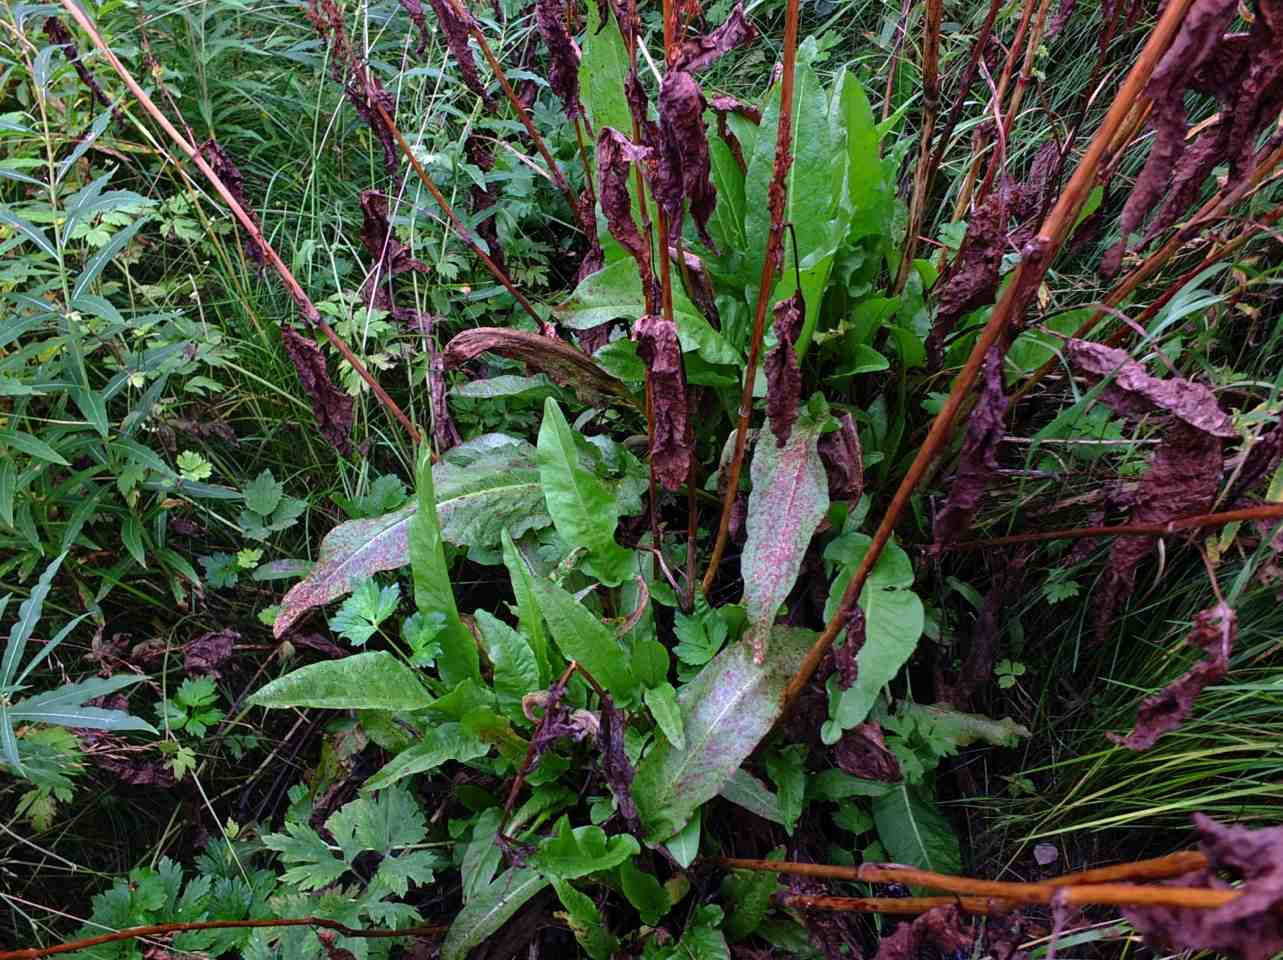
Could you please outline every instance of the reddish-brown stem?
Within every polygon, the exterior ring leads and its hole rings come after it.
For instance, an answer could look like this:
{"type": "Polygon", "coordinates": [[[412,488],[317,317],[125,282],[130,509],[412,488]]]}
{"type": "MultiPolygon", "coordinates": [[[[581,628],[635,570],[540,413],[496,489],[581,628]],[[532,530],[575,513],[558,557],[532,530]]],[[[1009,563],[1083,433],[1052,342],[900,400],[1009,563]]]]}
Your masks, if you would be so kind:
{"type": "Polygon", "coordinates": [[[890,117],[897,73],[897,68],[907,32],[907,21],[912,4],[912,0],[902,0],[899,15],[896,31],[896,39],[894,43],[886,72],[887,78],[884,90],[882,120],[885,121],[890,117]]]}
{"type": "Polygon", "coordinates": [[[519,290],[505,272],[480,246],[417,158],[394,120],[381,105],[373,103],[380,120],[393,136],[423,185],[444,213],[456,233],[483,263],[491,273],[536,323],[539,328],[544,327],[544,321],[531,303],[519,290]]]}
{"type": "Polygon", "coordinates": [[[1073,224],[1091,187],[1103,154],[1176,33],[1192,0],[1172,0],[1156,25],[1079,164],[1035,238],[1025,248],[1021,262],[976,340],[972,351],[887,508],[869,546],[844,593],[835,615],[826,625],[785,690],[782,715],[786,717],[854,609],[867,578],[890,537],[917,484],[950,439],[955,418],[977,377],[986,354],[1023,311],[1073,224]]]}
{"type": "Polygon", "coordinates": [[[397,929],[350,928],[333,920],[317,917],[302,918],[204,921],[167,923],[132,927],[79,940],[65,942],[47,947],[0,951],[0,960],[29,960],[87,949],[99,945],[146,937],[159,936],[199,930],[288,927],[309,927],[326,929],[347,937],[368,939],[399,938],[413,936],[443,936],[449,927],[445,925],[420,926],[397,929]]]}
{"type": "Polygon", "coordinates": [[[729,465],[717,535],[702,583],[703,594],[710,593],[726,545],[744,457],[758,361],[765,330],[765,320],[774,283],[777,264],[781,257],[787,196],[787,173],[791,162],[793,97],[799,12],[799,0],[788,0],[786,11],[779,117],[770,201],[770,228],[759,282],[752,334],[739,407],[733,455],[729,465]]]}
{"type": "Polygon", "coordinates": [[[420,434],[412,422],[374,378],[361,360],[323,319],[317,309],[273,247],[269,244],[255,220],[241,205],[200,153],[196,146],[180,133],[140,86],[129,71],[105,42],[87,16],[73,0],[60,0],[63,7],[90,39],[143,108],[200,171],[228,207],[241,226],[259,247],[307,322],[315,325],[364,381],[382,404],[402,425],[414,444],[420,443],[420,434]]]}
{"type": "Polygon", "coordinates": [[[918,159],[915,169],[913,190],[910,202],[908,222],[898,271],[893,286],[892,295],[898,295],[904,288],[916,251],[931,179],[931,150],[939,101],[939,45],[943,11],[943,0],[927,0],[924,23],[922,76],[923,96],[923,112],[918,159]]]}
{"type": "Polygon", "coordinates": [[[939,907],[957,906],[966,913],[977,915],[1010,912],[1014,905],[1006,901],[997,901],[990,898],[946,896],[935,897],[873,898],[848,897],[821,895],[784,895],[774,898],[774,903],[780,907],[800,910],[871,913],[891,915],[917,915],[939,907]]]}
{"type": "Polygon", "coordinates": [[[1017,544],[1110,536],[1165,536],[1185,530],[1221,526],[1237,522],[1283,518],[1283,504],[1267,504],[1259,506],[1181,518],[1158,524],[1135,524],[1107,525],[1020,534],[982,540],[953,543],[940,548],[949,551],[970,551],[1017,544]]]}

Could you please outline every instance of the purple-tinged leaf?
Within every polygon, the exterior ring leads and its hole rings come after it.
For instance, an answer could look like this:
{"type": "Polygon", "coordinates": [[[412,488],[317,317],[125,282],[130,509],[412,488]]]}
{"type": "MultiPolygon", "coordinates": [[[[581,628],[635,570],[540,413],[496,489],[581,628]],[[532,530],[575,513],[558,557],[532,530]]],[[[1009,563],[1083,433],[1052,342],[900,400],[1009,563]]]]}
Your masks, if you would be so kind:
{"type": "Polygon", "coordinates": [[[839,419],[839,430],[822,435],[818,444],[818,449],[828,477],[830,500],[846,500],[854,504],[860,499],[864,488],[863,461],[861,444],[853,416],[848,412],[839,419]]]}
{"type": "MultiPolygon", "coordinates": [[[[203,142],[198,149],[200,153],[242,208],[250,217],[254,217],[253,208],[247,201],[244,192],[244,178],[239,168],[217,141],[211,138],[203,142]]],[[[264,263],[263,251],[252,235],[246,235],[241,238],[246,257],[254,264],[261,267],[264,263]]]]}
{"type": "Polygon", "coordinates": [[[579,91],[579,68],[581,53],[566,25],[566,10],[562,0],[535,0],[535,18],[537,29],[548,51],[549,60],[548,83],[561,101],[566,117],[572,121],[584,114],[579,91]]]}
{"type": "Polygon", "coordinates": [[[777,302],[773,307],[774,330],[778,343],[765,357],[764,370],[767,383],[767,417],[778,446],[785,446],[797,419],[802,389],[802,376],[794,347],[801,332],[806,309],[800,289],[790,297],[777,302]]]}
{"type": "Polygon", "coordinates": [[[320,347],[312,340],[300,334],[291,327],[283,326],[281,330],[286,353],[296,370],[302,385],[310,400],[319,431],[335,448],[340,455],[347,456],[351,451],[350,434],[354,420],[352,397],[337,388],[329,377],[320,347]]]}
{"type": "Polygon", "coordinates": [[[787,443],[782,447],[760,434],[751,465],[751,492],[748,505],[747,537],[741,558],[741,572],[744,582],[744,601],[749,625],[747,635],[758,663],[765,657],[765,645],[779,608],[794,586],[810,541],[829,507],[827,478],[816,446],[824,422],[808,412],[799,419],[787,443]]]}
{"type": "Polygon", "coordinates": [[[652,188],[657,202],[667,216],[671,236],[679,235],[684,201],[689,201],[691,215],[705,244],[714,246],[706,228],[716,202],[716,191],[711,180],[711,163],[703,113],[705,105],[699,86],[691,74],[683,71],[670,71],[662,82],[659,100],[660,132],[659,157],[652,188]]]}
{"type": "Polygon", "coordinates": [[[937,545],[946,545],[957,539],[969,526],[990,479],[998,469],[996,453],[1005,431],[1004,424],[1007,402],[1003,390],[1003,351],[995,345],[987,353],[983,368],[983,382],[979,398],[969,420],[957,471],[946,505],[935,519],[934,534],[937,545]]]}
{"type": "Polygon", "coordinates": [[[753,42],[759,34],[746,17],[741,0],[737,1],[730,14],[724,22],[706,35],[698,36],[679,42],[675,55],[671,63],[671,69],[695,73],[705,70],[732,49],[753,42]]]}
{"type": "Polygon", "coordinates": [[[446,43],[459,68],[465,86],[480,98],[487,110],[493,112],[495,106],[482,83],[475,58],[469,43],[470,32],[477,26],[475,18],[459,0],[429,0],[446,37],[446,43]]]}
{"type": "Polygon", "coordinates": [[[877,722],[866,722],[844,733],[833,749],[839,767],[845,772],[862,779],[893,783],[903,779],[900,766],[894,754],[886,747],[882,729],[877,722]]]}
{"type": "Polygon", "coordinates": [[[416,57],[421,57],[425,52],[431,37],[430,31],[428,27],[425,14],[420,0],[400,0],[400,4],[414,25],[419,35],[419,41],[415,51],[416,57]]]}
{"type": "Polygon", "coordinates": [[[967,226],[961,249],[940,289],[937,314],[926,343],[933,370],[939,368],[943,359],[945,341],[959,319],[968,312],[993,303],[999,280],[999,270],[1006,246],[1008,210],[1004,191],[996,190],[989,194],[975,210],[967,226]]]}
{"type": "Polygon", "coordinates": [[[676,491],[685,483],[689,475],[693,456],[693,435],[688,416],[688,396],[681,349],[675,323],[658,316],[640,317],[635,326],[633,333],[639,355],[646,365],[648,381],[651,387],[652,440],[650,450],[650,464],[655,476],[666,489],[676,491]]]}
{"type": "Polygon", "coordinates": [[[228,628],[216,631],[208,632],[184,644],[184,671],[190,675],[209,675],[218,678],[220,675],[219,666],[232,655],[234,646],[241,638],[239,633],[228,628]]]}

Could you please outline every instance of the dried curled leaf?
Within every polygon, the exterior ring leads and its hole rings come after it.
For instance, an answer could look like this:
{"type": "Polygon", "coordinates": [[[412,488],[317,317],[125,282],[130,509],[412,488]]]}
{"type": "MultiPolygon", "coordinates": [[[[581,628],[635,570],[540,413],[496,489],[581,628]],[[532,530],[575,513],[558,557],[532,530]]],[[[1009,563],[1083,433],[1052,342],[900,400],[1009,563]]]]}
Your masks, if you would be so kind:
{"type": "Polygon", "coordinates": [[[894,754],[886,747],[882,729],[877,722],[866,722],[846,732],[834,747],[835,756],[839,767],[846,772],[863,779],[887,782],[899,782],[902,778],[900,766],[894,754]]]}
{"type": "Polygon", "coordinates": [[[767,416],[778,446],[783,447],[788,440],[798,415],[802,389],[802,377],[794,346],[801,332],[805,311],[805,305],[800,290],[787,299],[779,301],[774,305],[774,330],[778,343],[765,357],[764,368],[767,384],[767,416]]]}
{"type": "Polygon", "coordinates": [[[737,0],[736,4],[724,22],[707,34],[682,40],[677,46],[675,55],[671,59],[671,69],[695,73],[705,70],[733,48],[753,42],[758,36],[758,32],[746,18],[741,0],[737,0]]]}
{"type": "Polygon", "coordinates": [[[688,201],[692,217],[704,243],[714,246],[706,228],[716,203],[716,191],[711,180],[711,161],[703,115],[705,104],[699,85],[691,74],[683,71],[670,71],[662,82],[659,99],[659,155],[653,186],[656,201],[667,217],[671,236],[679,235],[684,201],[688,201]]]}
{"type": "Polygon", "coordinates": [[[632,215],[632,199],[629,189],[630,164],[643,162],[651,153],[650,148],[635,144],[628,138],[613,128],[603,127],[598,137],[597,156],[600,204],[610,233],[637,261],[644,283],[653,287],[654,283],[650,246],[646,241],[632,215]]]}
{"type": "Polygon", "coordinates": [[[646,315],[637,320],[633,333],[639,355],[646,365],[651,396],[652,438],[650,452],[651,468],[655,476],[666,489],[677,490],[687,481],[693,457],[693,435],[689,424],[687,391],[681,350],[675,323],[660,316],[646,315]]]}
{"type": "Polygon", "coordinates": [[[327,372],[324,357],[319,346],[290,327],[284,325],[281,329],[285,349],[311,402],[318,428],[323,436],[332,444],[340,455],[347,456],[351,450],[349,437],[354,422],[353,399],[334,385],[327,372]]]}
{"type": "Polygon", "coordinates": [[[432,419],[432,428],[434,443],[438,452],[444,452],[462,443],[462,438],[449,413],[444,358],[441,352],[433,350],[429,363],[429,389],[432,419]]]}
{"type": "MultiPolygon", "coordinates": [[[[51,16],[44,20],[44,32],[51,43],[61,49],[69,64],[73,67],[82,83],[90,92],[94,99],[103,106],[109,106],[111,102],[83,62],[73,39],[62,22],[57,17],[51,16]]],[[[117,107],[111,106],[115,120],[124,120],[123,115],[117,107]]]]}
{"type": "Polygon", "coordinates": [[[1216,874],[1222,873],[1241,878],[1236,898],[1216,909],[1161,907],[1132,907],[1122,910],[1127,919],[1152,943],[1184,950],[1210,950],[1234,954],[1246,960],[1268,960],[1283,949],[1283,846],[1283,827],[1270,827],[1257,830],[1221,824],[1199,813],[1192,818],[1200,837],[1200,847],[1209,860],[1209,868],[1172,881],[1171,886],[1227,889],[1231,885],[1216,874]]]}
{"type": "Polygon", "coordinates": [[[235,645],[241,638],[240,634],[230,629],[223,629],[216,631],[208,632],[184,644],[184,671],[189,675],[209,675],[215,677],[221,676],[219,666],[232,655],[235,645]]]}
{"type": "MultiPolygon", "coordinates": [[[[214,138],[210,138],[202,143],[198,148],[201,155],[212,168],[217,176],[224,184],[237,202],[251,218],[254,218],[253,207],[247,202],[244,191],[244,178],[239,168],[231,157],[214,138]]],[[[252,234],[242,236],[243,249],[248,260],[260,267],[265,263],[261,246],[252,234]]]]}
{"type": "Polygon", "coordinates": [[[408,247],[396,239],[388,221],[387,199],[378,190],[366,190],[359,195],[362,212],[361,241],[372,261],[372,268],[363,291],[363,297],[382,309],[390,309],[392,303],[391,280],[398,275],[407,271],[428,272],[427,265],[411,256],[408,247]]]}
{"type": "Polygon", "coordinates": [[[820,439],[818,449],[828,477],[831,500],[845,499],[853,503],[859,500],[864,488],[863,460],[861,444],[853,416],[848,412],[839,419],[839,429],[824,435],[820,439]]]}
{"type": "Polygon", "coordinates": [[[951,543],[967,530],[989,482],[998,469],[996,454],[1005,432],[1004,421],[1007,403],[1003,390],[1003,352],[995,345],[986,355],[982,371],[983,379],[980,395],[969,420],[956,475],[945,506],[935,519],[933,531],[937,546],[951,543]]]}
{"type": "Polygon", "coordinates": [[[405,11],[415,27],[419,36],[419,41],[414,54],[421,57],[425,52],[431,37],[424,12],[420,0],[400,0],[400,4],[405,11]]]}
{"type": "Polygon", "coordinates": [[[591,357],[561,341],[529,332],[502,328],[477,328],[461,332],[448,343],[444,351],[445,367],[450,370],[488,351],[522,361],[537,371],[545,373],[557,383],[572,388],[589,400],[631,400],[631,395],[625,385],[601,368],[591,357]]]}
{"type": "Polygon", "coordinates": [[[975,210],[968,224],[961,248],[940,291],[937,314],[926,343],[933,370],[942,364],[945,340],[963,315],[980,307],[993,303],[999,280],[999,271],[1007,239],[1008,203],[1003,191],[992,191],[975,210]]]}
{"type": "Polygon", "coordinates": [[[913,920],[901,924],[892,933],[881,940],[875,960],[914,960],[929,950],[934,950],[937,955],[947,957],[968,949],[975,939],[975,930],[961,925],[958,906],[950,905],[931,909],[913,920]]]}
{"type": "Polygon", "coordinates": [[[535,18],[537,29],[548,51],[549,61],[548,79],[549,85],[562,102],[566,117],[572,121],[583,114],[579,90],[579,66],[581,58],[579,47],[571,36],[566,24],[566,9],[561,0],[535,0],[535,18]]]}
{"type": "Polygon", "coordinates": [[[626,755],[625,744],[626,717],[608,696],[602,699],[601,729],[599,738],[602,752],[602,771],[609,787],[616,800],[620,814],[634,833],[641,833],[641,826],[637,808],[632,793],[632,786],[636,771],[626,755]]]}
{"type": "Polygon", "coordinates": [[[494,103],[487,92],[480,76],[475,58],[469,43],[470,32],[478,26],[476,20],[463,4],[457,0],[428,0],[445,34],[447,46],[459,68],[465,86],[480,98],[488,111],[493,111],[494,103]]]}
{"type": "Polygon", "coordinates": [[[1203,650],[1207,658],[1198,662],[1179,678],[1157,693],[1142,700],[1133,731],[1126,736],[1106,734],[1112,742],[1141,752],[1152,747],[1162,735],[1179,727],[1189,715],[1198,696],[1208,684],[1219,681],[1228,673],[1230,656],[1237,634],[1236,613],[1223,602],[1198,613],[1186,642],[1203,650]]]}

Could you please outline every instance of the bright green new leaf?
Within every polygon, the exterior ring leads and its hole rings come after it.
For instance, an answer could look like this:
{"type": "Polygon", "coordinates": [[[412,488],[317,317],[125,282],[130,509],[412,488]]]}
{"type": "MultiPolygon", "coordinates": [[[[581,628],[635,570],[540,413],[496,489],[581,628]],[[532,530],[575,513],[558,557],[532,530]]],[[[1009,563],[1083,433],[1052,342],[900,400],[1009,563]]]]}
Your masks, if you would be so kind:
{"type": "Polygon", "coordinates": [[[611,933],[594,901],[565,880],[553,879],[553,885],[558,897],[566,911],[563,916],[579,944],[592,960],[609,960],[619,948],[619,940],[611,933]]]}
{"type": "MultiPolygon", "coordinates": [[[[729,911],[723,926],[724,933],[731,942],[737,942],[746,938],[758,929],[770,908],[771,898],[780,885],[778,875],[765,871],[736,870],[727,874],[721,885],[722,897],[729,911]]],[[[784,847],[777,847],[769,853],[767,859],[782,860],[784,855],[784,847]]]]}
{"type": "Polygon", "coordinates": [[[686,743],[681,714],[677,701],[676,692],[670,683],[665,682],[645,690],[643,699],[664,736],[672,746],[680,750],[685,748],[686,743]]]}
{"type": "Polygon", "coordinates": [[[541,578],[532,578],[533,593],[558,649],[567,660],[577,661],[620,703],[631,703],[635,697],[637,685],[623,647],[611,631],[572,595],[552,582],[541,578]]]}
{"type": "Polygon", "coordinates": [[[627,834],[608,837],[604,830],[596,826],[571,827],[568,816],[562,815],[556,826],[556,834],[544,842],[540,848],[530,859],[530,864],[551,877],[568,880],[594,873],[613,869],[641,851],[635,838],[627,834]]]}
{"type": "Polygon", "coordinates": [[[490,746],[478,738],[467,733],[459,723],[447,722],[429,728],[421,740],[401,752],[363,784],[362,790],[370,791],[383,789],[408,776],[431,771],[449,761],[463,762],[484,756],[489,752],[490,746]]]}
{"type": "Polygon", "coordinates": [[[500,707],[511,715],[520,716],[522,697],[541,688],[540,673],[533,651],[524,636],[485,610],[477,609],[475,618],[486,653],[493,667],[493,687],[500,707]]]}
{"type": "Polygon", "coordinates": [[[516,602],[520,629],[529,642],[540,672],[540,687],[546,686],[552,680],[552,670],[550,665],[548,641],[544,631],[543,619],[534,595],[534,577],[527,564],[519,552],[508,530],[504,529],[501,533],[504,563],[509,575],[516,602]]]}
{"type": "Polygon", "coordinates": [[[271,708],[308,707],[335,709],[360,709],[406,711],[421,709],[433,703],[433,698],[412,670],[387,651],[360,653],[340,660],[324,661],[302,667],[262,687],[247,700],[250,705],[271,708]]]}
{"type": "Polygon", "coordinates": [[[641,870],[632,858],[623,862],[619,868],[620,887],[645,924],[655,926],[659,921],[673,907],[666,888],[651,874],[641,870]]]}

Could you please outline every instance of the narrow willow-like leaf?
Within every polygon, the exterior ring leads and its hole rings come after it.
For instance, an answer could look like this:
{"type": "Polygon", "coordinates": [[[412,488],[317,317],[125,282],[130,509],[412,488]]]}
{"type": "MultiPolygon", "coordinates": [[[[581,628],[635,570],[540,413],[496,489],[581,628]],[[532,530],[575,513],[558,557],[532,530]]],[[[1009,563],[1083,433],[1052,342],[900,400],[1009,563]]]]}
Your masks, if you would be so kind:
{"type": "Polygon", "coordinates": [[[619,503],[603,482],[580,464],[573,433],[554,399],[545,400],[544,415],[538,438],[537,457],[547,507],[558,533],[572,546],[587,549],[592,570],[606,586],[616,586],[630,576],[634,565],[632,553],[619,545],[614,539],[620,513],[619,503]]]}
{"type": "Polygon", "coordinates": [[[781,694],[816,636],[812,631],[775,626],[765,663],[756,664],[746,643],[740,642],[722,651],[677,695],[687,744],[682,750],[659,739],[640,763],[632,789],[649,842],[663,842],[681,830],[701,805],[719,794],[774,724],[781,710],[781,694]]]}
{"type": "Polygon", "coordinates": [[[13,682],[23,652],[41,616],[44,601],[48,594],[54,578],[66,555],[65,551],[48,565],[31,591],[27,599],[20,604],[17,619],[10,628],[3,660],[0,664],[0,690],[13,682]]]}
{"type": "Polygon", "coordinates": [[[534,595],[534,577],[524,559],[520,554],[509,532],[506,528],[501,534],[503,549],[504,564],[508,571],[515,599],[520,628],[529,641],[540,671],[540,685],[544,686],[551,682],[553,672],[550,665],[548,641],[544,629],[543,618],[534,595]]]}
{"type": "Polygon", "coordinates": [[[471,951],[504,925],[524,904],[549,885],[550,880],[536,869],[526,867],[507,870],[469,900],[456,916],[448,932],[441,951],[441,960],[465,960],[471,951]]]}
{"type": "Polygon", "coordinates": [[[303,707],[405,711],[421,709],[433,704],[433,698],[420,682],[414,671],[385,650],[358,654],[338,660],[330,660],[304,666],[266,685],[251,696],[247,702],[251,705],[269,708],[303,707]]]}
{"type": "Polygon", "coordinates": [[[461,622],[453,595],[437,513],[432,471],[428,448],[421,449],[417,475],[418,509],[411,520],[408,532],[408,549],[413,577],[416,608],[425,615],[439,613],[445,616],[445,625],[438,637],[442,651],[436,662],[441,679],[451,687],[466,679],[480,680],[480,662],[476,644],[470,632],[461,622]]]}
{"type": "Polygon", "coordinates": [[[747,538],[741,560],[745,606],[749,621],[749,639],[760,662],[777,612],[796,581],[805,552],[829,505],[827,476],[816,446],[823,423],[808,410],[801,415],[783,448],[778,447],[775,438],[764,430],[759,436],[751,467],[752,488],[749,499],[746,523],[747,538]]]}

